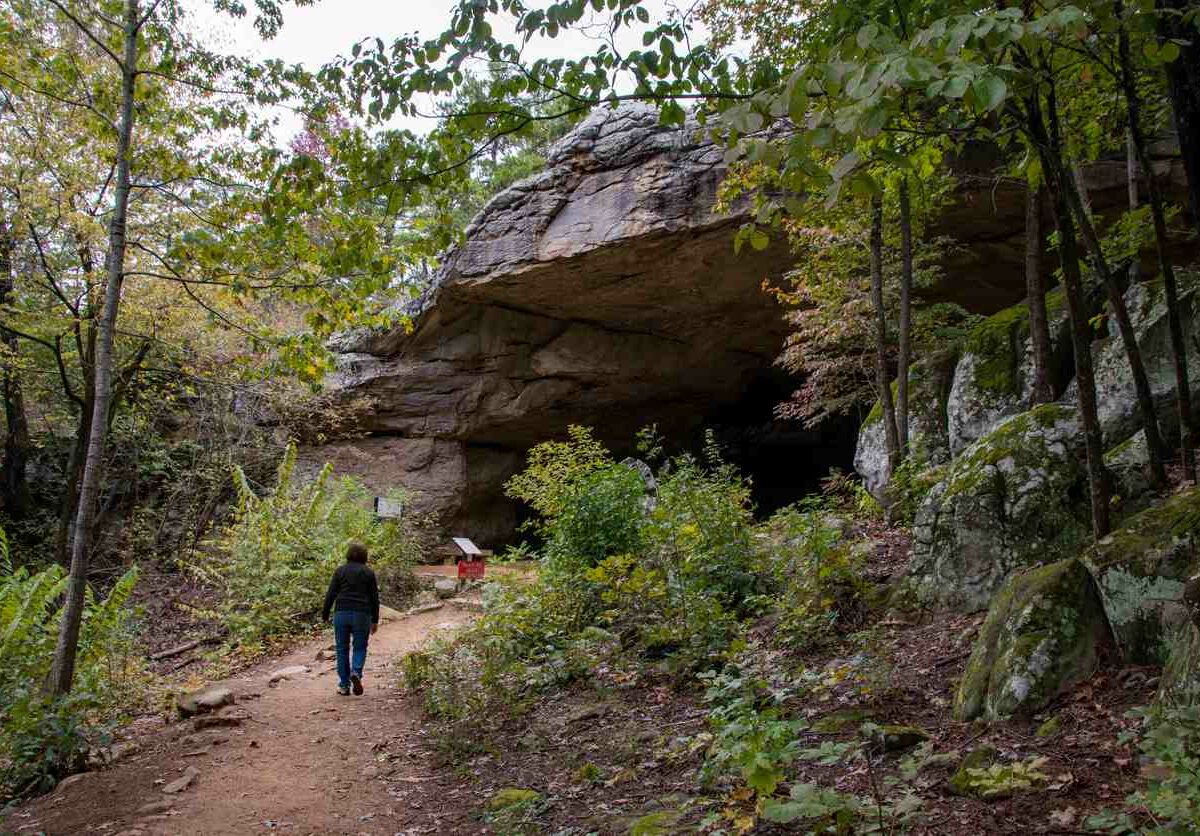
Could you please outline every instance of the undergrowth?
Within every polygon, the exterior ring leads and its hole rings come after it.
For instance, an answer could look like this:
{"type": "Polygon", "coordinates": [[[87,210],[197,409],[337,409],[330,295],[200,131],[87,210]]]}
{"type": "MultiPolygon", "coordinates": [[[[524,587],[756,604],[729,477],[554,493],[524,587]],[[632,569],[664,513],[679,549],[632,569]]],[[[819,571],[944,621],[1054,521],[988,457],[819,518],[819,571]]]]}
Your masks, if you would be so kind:
{"type": "MultiPolygon", "coordinates": [[[[769,810],[776,821],[801,821],[816,802],[799,789],[783,796],[789,764],[809,753],[803,738],[806,728],[790,699],[825,688],[829,672],[794,671],[796,653],[839,640],[864,626],[869,588],[859,577],[864,557],[849,546],[848,530],[877,510],[848,479],[831,485],[826,496],[784,509],[762,524],[755,523],[748,482],[709,444],[701,457],[681,456],[663,462],[651,477],[638,463],[617,463],[586,429],[572,428],[569,441],[535,447],[527,470],[509,482],[509,494],[527,501],[538,515],[530,527],[544,538],[541,572],[533,580],[499,579],[486,587],[486,613],[471,626],[405,657],[401,670],[406,687],[422,696],[427,711],[443,723],[446,739],[457,739],[483,715],[502,721],[524,716],[551,690],[576,682],[651,680],[682,689],[706,688],[709,730],[694,741],[706,759],[703,775],[706,787],[731,799],[716,819],[739,833],[769,810]],[[598,524],[584,537],[576,524],[585,515],[598,524]],[[749,637],[761,627],[772,636],[768,647],[749,637]]],[[[906,814],[894,799],[868,802],[829,794],[819,796],[828,807],[836,796],[851,818],[886,809],[890,822],[906,814]]],[[[843,813],[821,808],[832,823],[843,813]]]]}
{"type": "Polygon", "coordinates": [[[377,518],[372,509],[372,494],[362,483],[350,477],[336,477],[328,464],[313,481],[301,483],[295,478],[296,448],[292,443],[281,462],[273,490],[263,497],[256,493],[240,469],[233,469],[238,503],[214,554],[191,564],[189,569],[222,592],[216,616],[228,629],[232,643],[251,651],[274,639],[300,632],[315,624],[329,579],[343,558],[347,543],[361,541],[369,550],[371,564],[379,576],[381,590],[399,586],[420,554],[420,522],[407,516],[398,520],[377,518]]]}
{"type": "Polygon", "coordinates": [[[102,599],[88,588],[77,659],[74,688],[67,697],[52,698],[44,688],[54,650],[68,575],[57,563],[39,571],[12,565],[6,536],[0,529],[0,802],[50,790],[62,776],[84,768],[91,753],[107,745],[134,691],[143,671],[133,651],[133,614],[125,607],[137,578],[137,568],[128,570],[102,599]]]}

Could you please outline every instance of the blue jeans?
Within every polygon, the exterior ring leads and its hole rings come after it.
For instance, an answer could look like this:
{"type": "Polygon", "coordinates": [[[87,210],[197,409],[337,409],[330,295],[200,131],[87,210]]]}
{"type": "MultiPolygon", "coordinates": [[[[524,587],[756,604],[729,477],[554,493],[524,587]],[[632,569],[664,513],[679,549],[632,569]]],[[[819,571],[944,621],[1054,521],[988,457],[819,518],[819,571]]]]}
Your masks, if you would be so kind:
{"type": "Polygon", "coordinates": [[[365,663],[372,619],[371,614],[366,611],[335,611],[332,620],[334,630],[337,667],[340,687],[348,687],[352,673],[361,677],[365,663]],[[353,658],[350,657],[351,638],[353,638],[353,658]]]}

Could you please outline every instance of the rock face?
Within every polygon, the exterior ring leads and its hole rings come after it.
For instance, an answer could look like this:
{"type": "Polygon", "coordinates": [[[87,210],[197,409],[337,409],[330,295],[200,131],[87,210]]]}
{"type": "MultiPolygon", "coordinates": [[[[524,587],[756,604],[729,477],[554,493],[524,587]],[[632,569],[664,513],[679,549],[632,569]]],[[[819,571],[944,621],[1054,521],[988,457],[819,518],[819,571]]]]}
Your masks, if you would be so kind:
{"type": "Polygon", "coordinates": [[[437,513],[443,526],[487,544],[510,535],[516,521],[516,507],[502,498],[502,482],[520,467],[526,449],[563,432],[570,422],[596,426],[601,439],[629,442],[640,427],[657,422],[665,433],[686,433],[722,405],[736,403],[754,380],[770,370],[787,329],[777,304],[759,288],[763,279],[777,279],[791,262],[785,243],[777,241],[763,251],[733,252],[732,237],[748,210],[721,215],[714,211],[717,189],[725,170],[721,150],[696,138],[695,125],[683,130],[661,128],[653,110],[637,107],[597,111],[553,150],[546,171],[494,197],[468,229],[466,243],[447,258],[430,291],[413,309],[413,329],[358,336],[344,345],[337,387],[375,400],[375,411],[366,429],[374,437],[318,449],[313,455],[361,476],[379,491],[400,485],[419,490],[416,511],[437,513]]]}
{"type": "MultiPolygon", "coordinates": [[[[909,437],[911,446],[930,464],[941,464],[949,460],[950,450],[946,429],[948,424],[947,403],[957,363],[957,352],[941,353],[911,367],[909,377],[909,437]]],[[[889,476],[882,411],[877,403],[860,430],[854,460],[855,469],[862,478],[865,487],[877,498],[882,500],[889,476]]]]}
{"type": "MultiPolygon", "coordinates": [[[[1177,434],[1178,422],[1174,410],[1176,389],[1164,293],[1159,282],[1134,285],[1126,294],[1126,300],[1156,404],[1159,421],[1166,433],[1177,434]]],[[[1116,445],[1133,435],[1140,427],[1134,383],[1126,354],[1115,323],[1109,322],[1109,336],[1095,345],[1093,351],[1097,390],[1098,415],[1107,445],[1116,445]]],[[[1200,370],[1200,318],[1195,316],[1196,292],[1193,286],[1180,294],[1185,343],[1188,347],[1188,368],[1200,370]]],[[[1189,381],[1194,401],[1200,393],[1200,376],[1191,372],[1189,381]]],[[[1194,284],[1196,276],[1184,272],[1180,279],[1186,284],[1194,284]]],[[[1077,398],[1073,384],[1066,397],[1072,402],[1077,398]]]]}
{"type": "MultiPolygon", "coordinates": [[[[970,444],[986,435],[1005,418],[1023,411],[1033,404],[1033,365],[1027,305],[1018,304],[993,315],[973,329],[966,340],[963,353],[955,370],[946,410],[948,421],[947,431],[951,453],[956,456],[970,444]]],[[[1062,349],[1069,337],[1065,330],[1065,312],[1061,293],[1055,291],[1047,294],[1046,303],[1054,353],[1058,355],[1055,368],[1061,365],[1062,349]]]]}
{"type": "Polygon", "coordinates": [[[1095,583],[1086,567],[1076,559],[1069,559],[1013,575],[992,603],[955,698],[955,716],[963,721],[981,717],[992,720],[1020,713],[1029,714],[1040,709],[1065,689],[1093,674],[1100,650],[1110,643],[1109,629],[1095,583]]]}
{"type": "Polygon", "coordinates": [[[1184,598],[1186,582],[1200,571],[1200,488],[1193,488],[1177,494],[1135,516],[1119,529],[1084,552],[1082,558],[1095,576],[1122,660],[1129,665],[1164,664],[1170,652],[1171,641],[1190,618],[1184,598]]]}
{"type": "Polygon", "coordinates": [[[1086,507],[1074,493],[1084,476],[1078,420],[1073,408],[1049,403],[1013,417],[969,447],[945,469],[944,477],[930,492],[918,510],[913,528],[914,545],[909,578],[919,599],[927,603],[970,610],[983,608],[1012,571],[1073,553],[1087,529],[1086,507]]]}

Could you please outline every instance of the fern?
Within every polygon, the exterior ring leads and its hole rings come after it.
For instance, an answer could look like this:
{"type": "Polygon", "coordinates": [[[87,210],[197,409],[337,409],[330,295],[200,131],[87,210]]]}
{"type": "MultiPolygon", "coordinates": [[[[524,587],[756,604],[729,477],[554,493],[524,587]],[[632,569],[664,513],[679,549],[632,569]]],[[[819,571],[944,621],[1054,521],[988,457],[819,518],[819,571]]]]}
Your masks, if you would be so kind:
{"type": "Polygon", "coordinates": [[[60,776],[83,765],[89,749],[106,741],[108,725],[117,715],[129,689],[124,685],[133,665],[131,619],[128,601],[138,578],[136,568],[130,569],[102,599],[89,588],[81,629],[74,690],[69,697],[52,701],[40,688],[49,673],[68,576],[57,564],[38,571],[13,567],[5,538],[0,528],[0,681],[0,802],[14,796],[50,788],[60,776]]]}

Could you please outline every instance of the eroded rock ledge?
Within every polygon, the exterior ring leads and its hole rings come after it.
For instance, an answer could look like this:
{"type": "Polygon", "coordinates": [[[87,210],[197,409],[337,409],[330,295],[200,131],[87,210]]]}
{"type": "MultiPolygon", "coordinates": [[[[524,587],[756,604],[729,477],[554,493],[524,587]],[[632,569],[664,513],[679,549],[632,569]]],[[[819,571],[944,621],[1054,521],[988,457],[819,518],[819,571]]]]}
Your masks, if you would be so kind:
{"type": "Polygon", "coordinates": [[[786,247],[778,242],[762,252],[733,253],[732,237],[745,214],[718,215],[713,208],[724,169],[721,150],[693,139],[696,130],[661,129],[652,109],[635,107],[595,113],[555,148],[546,171],[496,196],[469,227],[466,244],[448,258],[429,293],[416,305],[413,330],[367,335],[347,344],[336,386],[374,399],[376,409],[365,428],[374,437],[324,448],[318,453],[381,490],[398,484],[421,492],[420,509],[438,514],[442,524],[489,543],[510,535],[517,511],[501,497],[500,486],[533,443],[561,434],[568,423],[589,423],[608,441],[629,442],[637,428],[656,421],[664,432],[687,433],[720,407],[734,402],[772,363],[786,330],[777,306],[760,288],[764,279],[778,279],[790,263],[786,247]]]}

